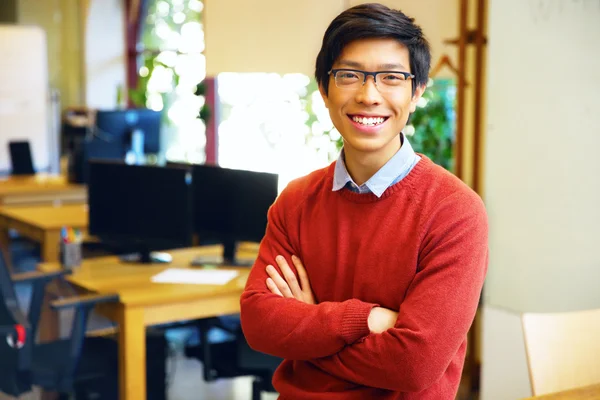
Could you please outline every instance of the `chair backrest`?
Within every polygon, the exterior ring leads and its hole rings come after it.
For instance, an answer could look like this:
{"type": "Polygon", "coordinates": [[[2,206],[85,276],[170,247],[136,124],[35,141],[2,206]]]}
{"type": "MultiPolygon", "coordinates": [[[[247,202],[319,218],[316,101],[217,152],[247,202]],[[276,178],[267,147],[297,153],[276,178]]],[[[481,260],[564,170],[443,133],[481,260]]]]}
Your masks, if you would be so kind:
{"type": "Polygon", "coordinates": [[[522,323],[531,385],[534,396],[600,383],[600,309],[560,313],[526,313],[522,315],[522,323]]]}
{"type": "Polygon", "coordinates": [[[35,174],[30,145],[29,141],[11,141],[9,144],[9,151],[11,159],[12,175],[30,175],[35,174]]]}
{"type": "Polygon", "coordinates": [[[0,249],[0,372],[0,392],[17,396],[30,390],[29,379],[29,372],[31,361],[32,340],[30,327],[18,303],[11,278],[2,252],[0,249]],[[19,343],[19,339],[24,339],[24,343],[19,343]]]}

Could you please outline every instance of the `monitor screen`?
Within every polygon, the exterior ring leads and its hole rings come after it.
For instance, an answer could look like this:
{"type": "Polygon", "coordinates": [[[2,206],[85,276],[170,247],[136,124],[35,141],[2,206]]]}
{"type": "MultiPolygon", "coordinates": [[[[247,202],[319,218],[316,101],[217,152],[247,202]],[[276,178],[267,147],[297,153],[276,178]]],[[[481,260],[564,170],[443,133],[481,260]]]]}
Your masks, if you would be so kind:
{"type": "Polygon", "coordinates": [[[147,109],[131,109],[129,110],[106,110],[97,112],[95,125],[91,135],[82,138],[74,143],[74,149],[69,161],[69,181],[77,183],[89,183],[89,161],[94,159],[103,160],[112,160],[121,161],[126,159],[126,153],[132,149],[132,133],[136,128],[143,132],[144,142],[144,152],[148,154],[156,154],[160,152],[160,135],[161,113],[147,109]]]}
{"type": "Polygon", "coordinates": [[[123,150],[122,158],[131,146],[131,135],[133,131],[139,129],[143,133],[144,139],[144,152],[149,153],[156,154],[160,152],[160,135],[161,113],[150,109],[128,109],[124,110],[100,110],[96,113],[95,122],[95,129],[94,136],[105,141],[112,142],[118,142],[122,144],[123,150]]]}
{"type": "Polygon", "coordinates": [[[195,214],[194,225],[200,239],[232,239],[238,241],[250,241],[259,242],[265,234],[268,210],[275,200],[278,193],[278,175],[269,173],[230,169],[205,165],[194,165],[194,204],[195,214]]]}
{"type": "Polygon", "coordinates": [[[90,161],[90,172],[88,188],[89,218],[89,233],[106,242],[127,245],[135,251],[146,251],[190,246],[192,241],[193,193],[191,168],[128,165],[120,162],[100,161],[90,161]]]}
{"type": "Polygon", "coordinates": [[[12,168],[12,175],[29,175],[35,173],[32,157],[30,145],[29,141],[10,141],[9,144],[9,152],[11,160],[12,168]]]}

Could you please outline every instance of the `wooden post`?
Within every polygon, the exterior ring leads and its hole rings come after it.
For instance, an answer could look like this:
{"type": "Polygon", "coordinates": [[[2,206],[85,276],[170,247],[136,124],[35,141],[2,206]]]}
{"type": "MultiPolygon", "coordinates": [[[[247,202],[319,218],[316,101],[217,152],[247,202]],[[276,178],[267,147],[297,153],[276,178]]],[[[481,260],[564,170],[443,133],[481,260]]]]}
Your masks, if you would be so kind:
{"type": "Polygon", "coordinates": [[[137,45],[139,38],[139,33],[141,24],[142,12],[145,0],[125,0],[125,18],[126,48],[125,52],[126,62],[126,86],[124,94],[128,100],[128,106],[133,108],[133,104],[128,97],[128,91],[137,87],[138,78],[137,57],[138,56],[137,45]]]}
{"type": "Polygon", "coordinates": [[[211,115],[209,119],[206,123],[206,143],[205,148],[206,160],[206,164],[213,165],[218,165],[218,122],[219,118],[218,101],[218,95],[217,78],[207,77],[204,81],[206,88],[206,104],[208,105],[211,115]]]}
{"type": "Polygon", "coordinates": [[[465,101],[466,95],[465,91],[466,85],[466,58],[468,11],[468,0],[460,0],[459,18],[458,59],[458,79],[457,90],[456,113],[456,129],[455,152],[455,175],[464,181],[463,170],[463,151],[465,119],[465,101]]]}
{"type": "Polygon", "coordinates": [[[475,105],[474,120],[474,132],[472,153],[473,157],[473,172],[472,187],[477,193],[481,195],[481,171],[482,135],[484,128],[482,124],[484,108],[484,94],[485,58],[486,32],[485,25],[487,0],[478,0],[476,36],[475,43],[476,47],[475,58],[475,68],[474,101],[475,105]]]}

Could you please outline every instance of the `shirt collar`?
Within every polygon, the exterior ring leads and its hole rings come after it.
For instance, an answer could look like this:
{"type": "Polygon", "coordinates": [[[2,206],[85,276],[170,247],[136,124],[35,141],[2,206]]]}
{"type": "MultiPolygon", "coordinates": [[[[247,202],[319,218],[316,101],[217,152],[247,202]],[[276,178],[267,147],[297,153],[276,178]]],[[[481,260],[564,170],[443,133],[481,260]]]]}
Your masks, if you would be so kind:
{"type": "MultiPolygon", "coordinates": [[[[415,156],[415,152],[403,133],[401,133],[402,146],[393,157],[366,182],[360,188],[366,187],[379,198],[387,188],[392,185],[400,173],[407,168],[409,164],[413,162],[415,156]]],[[[344,151],[342,150],[336,162],[334,173],[332,191],[338,191],[345,187],[349,182],[358,187],[351,177],[347,170],[344,159],[344,151]]]]}

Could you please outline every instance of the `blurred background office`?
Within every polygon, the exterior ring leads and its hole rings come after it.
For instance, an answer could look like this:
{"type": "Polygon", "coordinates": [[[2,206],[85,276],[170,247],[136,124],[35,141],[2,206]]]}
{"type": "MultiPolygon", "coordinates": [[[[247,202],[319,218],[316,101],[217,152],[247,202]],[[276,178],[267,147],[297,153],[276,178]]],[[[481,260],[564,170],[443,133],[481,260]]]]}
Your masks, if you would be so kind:
{"type": "MultiPolygon", "coordinates": [[[[52,194],[51,203],[87,204],[88,158],[109,151],[102,146],[118,136],[121,146],[112,158],[174,169],[190,164],[274,174],[279,192],[293,179],[334,161],[341,147],[341,138],[330,120],[314,81],[314,62],[326,25],[340,12],[365,0],[258,0],[2,0],[0,10],[0,122],[0,175],[11,176],[10,142],[29,143],[32,167],[36,173],[61,174],[75,187],[52,194]]],[[[414,16],[429,38],[433,53],[431,77],[427,91],[405,132],[414,147],[461,178],[484,198],[490,220],[490,264],[479,311],[469,335],[470,345],[460,398],[505,399],[536,395],[522,327],[524,313],[561,313],[600,308],[600,253],[596,250],[600,231],[599,126],[600,58],[596,49],[600,36],[600,2],[591,0],[387,0],[380,2],[414,16]]],[[[236,385],[220,380],[196,390],[180,382],[198,376],[193,359],[180,352],[170,394],[173,399],[197,398],[200,390],[208,390],[207,398],[249,398],[246,384],[236,385]]],[[[10,250],[15,268],[30,271],[49,253],[20,246],[13,231],[10,250]]],[[[185,329],[166,336],[175,344],[190,338],[185,329]]],[[[576,352],[593,352],[569,340],[558,345],[576,352]]],[[[598,361],[585,368],[600,375],[598,361]]],[[[24,198],[6,195],[4,205],[24,198]]]]}

